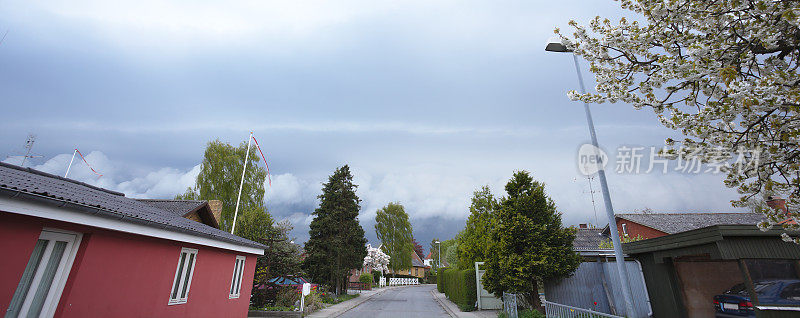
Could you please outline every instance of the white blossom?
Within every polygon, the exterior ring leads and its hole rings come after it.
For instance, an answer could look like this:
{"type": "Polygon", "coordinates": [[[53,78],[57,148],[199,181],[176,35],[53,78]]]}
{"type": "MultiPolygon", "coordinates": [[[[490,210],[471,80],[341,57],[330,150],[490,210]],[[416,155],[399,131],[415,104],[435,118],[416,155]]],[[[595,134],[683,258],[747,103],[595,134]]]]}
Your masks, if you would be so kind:
{"type": "Polygon", "coordinates": [[[378,248],[374,248],[369,244],[367,244],[367,255],[364,259],[363,266],[365,267],[369,267],[373,270],[379,271],[382,273],[388,272],[388,266],[390,257],[378,248]]]}
{"type": "MultiPolygon", "coordinates": [[[[570,37],[555,29],[564,44],[576,54],[587,60],[596,79],[595,93],[580,94],[573,91],[568,93],[569,98],[590,103],[621,102],[631,104],[635,109],[651,108],[664,126],[681,132],[686,138],[676,142],[684,147],[679,147],[669,138],[665,144],[673,149],[663,152],[673,158],[720,162],[713,149],[745,149],[758,152],[757,156],[738,158],[739,170],[723,166],[718,169],[726,175],[724,185],[737,189],[742,198],[733,202],[735,206],[744,206],[748,199],[767,193],[788,197],[789,214],[782,211],[763,212],[768,219],[762,228],[780,225],[786,231],[800,230],[797,224],[800,206],[800,78],[798,74],[800,61],[800,2],[784,0],[618,0],[622,8],[637,13],[639,22],[623,18],[615,23],[597,16],[585,26],[570,20],[574,33],[570,37]],[[702,149],[698,153],[687,150],[702,149]],[[792,218],[795,223],[785,221],[792,218]]],[[[783,239],[799,242],[787,234],[783,239]]]]}

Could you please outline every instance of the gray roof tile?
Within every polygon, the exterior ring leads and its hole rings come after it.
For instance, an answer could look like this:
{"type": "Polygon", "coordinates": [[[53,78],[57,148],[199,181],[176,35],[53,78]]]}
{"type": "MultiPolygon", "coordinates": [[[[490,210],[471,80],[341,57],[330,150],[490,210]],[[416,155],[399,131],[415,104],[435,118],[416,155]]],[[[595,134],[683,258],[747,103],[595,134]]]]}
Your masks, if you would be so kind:
{"type": "Polygon", "coordinates": [[[635,222],[669,234],[673,234],[715,225],[755,225],[764,219],[763,215],[755,213],[649,213],[647,214],[616,214],[617,217],[635,222]]]}
{"type": "Polygon", "coordinates": [[[185,215],[198,209],[204,205],[208,201],[196,200],[173,200],[151,199],[134,199],[137,201],[142,202],[146,204],[175,214],[181,216],[185,216],[185,215]]]}
{"type": "Polygon", "coordinates": [[[122,217],[121,222],[130,219],[149,226],[179,232],[183,232],[249,247],[264,248],[263,245],[220,230],[185,218],[173,212],[163,210],[139,201],[126,197],[121,193],[93,186],[77,181],[60,177],[32,169],[21,167],[0,162],[0,190],[11,192],[21,192],[45,197],[51,200],[66,202],[96,208],[122,217]]]}
{"type": "Polygon", "coordinates": [[[574,249],[579,251],[584,250],[599,250],[599,244],[604,240],[609,237],[602,235],[603,229],[601,228],[590,228],[582,229],[578,228],[576,232],[575,237],[573,244],[574,249]]]}

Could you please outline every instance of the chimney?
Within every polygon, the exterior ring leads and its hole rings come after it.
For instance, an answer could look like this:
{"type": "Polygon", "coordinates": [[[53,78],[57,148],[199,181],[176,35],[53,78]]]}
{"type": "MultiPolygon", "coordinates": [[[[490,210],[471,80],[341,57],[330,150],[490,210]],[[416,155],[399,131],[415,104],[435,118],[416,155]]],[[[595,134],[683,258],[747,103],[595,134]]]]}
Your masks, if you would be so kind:
{"type": "Polygon", "coordinates": [[[786,206],[785,199],[783,199],[778,196],[769,196],[766,202],[769,207],[774,209],[778,209],[783,212],[788,214],[788,210],[786,206]]]}
{"type": "Polygon", "coordinates": [[[221,224],[221,215],[223,204],[220,200],[208,200],[208,203],[213,215],[213,216],[216,220],[218,224],[221,224]]]}
{"type": "Polygon", "coordinates": [[[588,227],[588,225],[586,224],[579,224],[579,228],[582,229],[587,229],[588,227]]]}

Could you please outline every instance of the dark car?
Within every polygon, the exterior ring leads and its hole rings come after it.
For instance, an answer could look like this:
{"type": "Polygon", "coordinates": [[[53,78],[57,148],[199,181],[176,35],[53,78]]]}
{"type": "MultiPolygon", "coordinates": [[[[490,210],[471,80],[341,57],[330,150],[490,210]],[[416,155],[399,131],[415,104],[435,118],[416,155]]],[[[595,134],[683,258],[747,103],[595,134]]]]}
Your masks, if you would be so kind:
{"type": "MultiPolygon", "coordinates": [[[[767,304],[773,306],[800,306],[800,280],[796,279],[790,280],[778,280],[760,281],[754,282],[754,288],[760,304],[767,304]]],[[[754,306],[745,284],[736,284],[722,294],[713,296],[713,301],[716,312],[716,317],[755,317],[754,306]]]]}

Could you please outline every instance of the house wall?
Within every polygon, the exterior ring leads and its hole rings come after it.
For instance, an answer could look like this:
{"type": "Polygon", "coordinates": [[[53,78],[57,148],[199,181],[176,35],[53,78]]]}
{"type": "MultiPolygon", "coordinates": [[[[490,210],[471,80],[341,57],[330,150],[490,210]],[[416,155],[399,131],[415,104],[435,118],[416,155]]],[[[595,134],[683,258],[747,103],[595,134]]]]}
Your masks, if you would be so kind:
{"type": "Polygon", "coordinates": [[[397,274],[406,275],[417,276],[415,277],[424,278],[425,276],[425,268],[423,267],[413,267],[409,269],[397,270],[397,274]]]}
{"type": "Polygon", "coordinates": [[[246,317],[252,285],[256,256],[249,254],[161,239],[147,237],[9,213],[0,211],[0,249],[5,253],[0,265],[0,305],[1,310],[7,309],[20,278],[43,226],[84,233],[83,237],[54,317],[246,317]],[[169,296],[182,247],[195,248],[198,252],[187,303],[168,306],[169,296]],[[228,299],[236,255],[246,256],[240,299],[228,299]]]}
{"type": "Polygon", "coordinates": [[[663,232],[632,221],[620,218],[616,218],[617,227],[621,238],[624,236],[622,224],[625,224],[628,236],[632,238],[638,235],[646,239],[664,236],[669,234],[663,232]]]}

